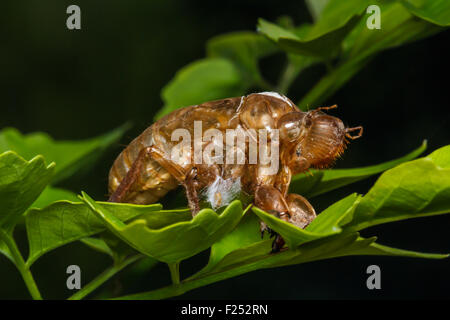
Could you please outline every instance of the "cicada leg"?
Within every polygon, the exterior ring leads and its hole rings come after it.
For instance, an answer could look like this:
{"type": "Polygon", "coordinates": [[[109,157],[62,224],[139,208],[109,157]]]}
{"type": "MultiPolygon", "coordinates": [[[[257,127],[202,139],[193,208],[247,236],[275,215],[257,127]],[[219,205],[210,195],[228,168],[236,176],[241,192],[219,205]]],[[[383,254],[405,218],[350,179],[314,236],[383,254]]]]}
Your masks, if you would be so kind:
{"type": "Polygon", "coordinates": [[[186,177],[186,178],[182,183],[185,188],[186,192],[186,196],[188,201],[188,204],[191,210],[192,216],[194,216],[199,212],[200,208],[199,203],[199,199],[197,191],[197,168],[193,167],[189,172],[186,177]]]}
{"type": "Polygon", "coordinates": [[[189,207],[193,216],[195,216],[200,210],[198,193],[197,192],[198,185],[197,174],[197,168],[193,167],[186,173],[184,168],[183,168],[175,162],[171,160],[166,159],[164,155],[160,150],[153,146],[152,145],[150,152],[151,155],[154,160],[171,174],[185,189],[189,207]]]}
{"type": "Polygon", "coordinates": [[[306,228],[315,218],[316,214],[314,209],[307,199],[297,194],[288,194],[286,198],[285,198],[289,208],[290,217],[289,222],[302,229],[306,228]]]}
{"type": "Polygon", "coordinates": [[[113,192],[108,200],[110,202],[124,202],[124,201],[129,193],[138,182],[141,171],[150,155],[150,146],[149,148],[145,148],[140,151],[137,158],[133,163],[130,169],[115,191],[113,192]]]}
{"type": "MultiPolygon", "coordinates": [[[[285,199],[279,190],[272,186],[259,186],[255,192],[255,205],[269,213],[273,214],[277,217],[298,227],[303,229],[316,217],[315,210],[305,198],[296,194],[288,194],[285,199]]],[[[275,235],[275,239],[272,245],[272,252],[279,252],[284,245],[284,239],[273,231],[268,228],[266,224],[262,222],[261,225],[261,232],[268,231],[271,235],[275,235]]]]}
{"type": "Polygon", "coordinates": [[[158,164],[166,170],[184,187],[186,191],[186,195],[191,212],[194,217],[200,209],[199,204],[199,200],[197,192],[197,168],[193,167],[185,174],[185,169],[172,160],[168,160],[160,150],[153,146],[150,149],[150,153],[153,159],[158,162],[158,164]]]}
{"type": "Polygon", "coordinates": [[[193,217],[199,210],[199,201],[196,188],[196,168],[192,168],[186,176],[183,168],[174,162],[165,158],[163,153],[159,149],[154,146],[144,148],[140,151],[137,158],[136,158],[127,174],[113,194],[109,198],[108,202],[124,202],[130,192],[138,187],[140,182],[139,181],[140,174],[148,160],[151,159],[155,160],[158,164],[166,170],[181,184],[185,187],[188,201],[193,217]]]}
{"type": "MultiPolygon", "coordinates": [[[[265,211],[272,214],[281,219],[288,222],[290,217],[288,205],[280,191],[276,188],[272,186],[267,185],[263,185],[256,188],[255,193],[255,198],[254,202],[256,206],[265,211]]],[[[275,238],[272,244],[272,253],[279,252],[285,243],[281,236],[277,234],[267,227],[268,226],[264,223],[262,221],[260,225],[262,234],[267,230],[271,235],[271,236],[275,235],[275,238]]]]}

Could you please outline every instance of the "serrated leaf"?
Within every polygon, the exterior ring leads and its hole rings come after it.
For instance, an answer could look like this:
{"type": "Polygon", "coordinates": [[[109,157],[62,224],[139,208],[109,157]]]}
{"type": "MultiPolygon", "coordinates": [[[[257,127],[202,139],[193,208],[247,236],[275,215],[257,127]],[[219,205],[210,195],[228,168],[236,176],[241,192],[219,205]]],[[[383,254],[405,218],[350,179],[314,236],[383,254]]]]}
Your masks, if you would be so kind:
{"type": "Polygon", "coordinates": [[[50,136],[45,133],[37,132],[23,135],[17,130],[13,128],[5,128],[0,133],[0,152],[11,150],[16,152],[26,159],[30,159],[38,155],[43,155],[47,162],[56,162],[55,173],[51,183],[54,184],[72,175],[80,170],[92,164],[108,146],[116,142],[123,134],[128,129],[129,125],[127,124],[105,134],[91,139],[75,141],[55,141],[50,136]]]}
{"type": "MultiPolygon", "coordinates": [[[[53,204],[42,209],[32,209],[27,212],[25,219],[29,245],[29,256],[26,264],[29,266],[41,256],[49,251],[66,244],[95,234],[105,230],[105,226],[84,203],[76,203],[65,201],[53,203],[53,204]]],[[[162,208],[159,204],[155,204],[146,206],[142,205],[134,205],[114,203],[99,203],[98,206],[106,208],[116,219],[126,221],[149,212],[158,211],[162,208]]]]}
{"type": "MultiPolygon", "coordinates": [[[[237,227],[212,245],[209,260],[207,266],[201,270],[206,273],[210,269],[229,253],[240,248],[262,241],[260,230],[260,223],[258,217],[251,211],[249,206],[245,211],[244,215],[237,227]]],[[[268,240],[268,235],[264,233],[264,238],[268,240]]]]}
{"type": "Polygon", "coordinates": [[[403,0],[399,2],[401,2],[411,13],[420,18],[437,25],[442,26],[450,26],[450,1],[446,0],[403,0]]]}
{"type": "Polygon", "coordinates": [[[278,49],[274,44],[259,34],[253,32],[242,31],[238,32],[234,32],[216,36],[208,41],[206,49],[208,57],[215,58],[223,58],[231,60],[241,73],[244,80],[247,86],[258,85],[262,80],[258,65],[258,60],[277,51],[278,49]]]}
{"type": "Polygon", "coordinates": [[[189,208],[182,209],[162,210],[159,212],[153,212],[148,214],[144,214],[138,218],[145,220],[147,226],[153,229],[160,229],[178,222],[187,222],[192,220],[192,215],[189,208]]]}
{"type": "Polygon", "coordinates": [[[304,230],[290,223],[286,222],[271,214],[267,213],[256,207],[253,208],[253,212],[272,229],[282,236],[289,248],[295,248],[305,243],[340,233],[342,230],[340,226],[341,222],[349,215],[353,215],[352,214],[361,197],[355,193],[335,203],[319,214],[315,220],[308,226],[304,230]]]}
{"type": "Polygon", "coordinates": [[[260,269],[276,267],[286,265],[318,260],[323,256],[353,243],[358,238],[357,234],[352,234],[348,235],[340,235],[308,243],[296,249],[283,251],[276,254],[270,254],[271,242],[270,240],[261,241],[237,250],[233,251],[220,260],[220,262],[207,272],[202,271],[182,281],[181,285],[171,286],[145,293],[136,294],[118,298],[119,299],[160,299],[182,294],[192,289],[233,277],[249,272],[260,269]]]}
{"type": "MultiPolygon", "coordinates": [[[[284,238],[290,248],[275,254],[270,254],[271,240],[257,240],[253,224],[243,224],[221,240],[215,250],[211,250],[210,263],[196,274],[182,281],[180,285],[166,287],[150,292],[121,297],[125,299],[156,299],[178,295],[201,286],[222,280],[255,270],[302,263],[319,260],[352,255],[386,255],[433,259],[447,258],[448,254],[431,254],[393,248],[375,243],[376,237],[367,239],[361,238],[356,231],[355,225],[360,226],[360,218],[356,211],[368,209],[361,204],[367,196],[370,201],[372,189],[363,199],[355,193],[334,204],[320,214],[317,219],[304,230],[295,227],[256,208],[253,211],[284,238]],[[245,234],[247,230],[252,230],[253,236],[246,238],[245,234]],[[249,241],[241,246],[239,242],[246,239],[249,241]]],[[[381,176],[379,181],[387,176],[401,184],[402,195],[404,191],[414,199],[421,198],[418,192],[410,193],[408,186],[428,185],[421,189],[434,190],[440,194],[436,197],[432,197],[425,207],[442,212],[450,211],[450,173],[446,172],[450,170],[450,145],[434,152],[427,157],[402,164],[388,171],[381,176]],[[425,171],[418,174],[413,166],[420,167],[422,162],[434,165],[427,167],[425,171]],[[430,180],[427,171],[437,180],[440,175],[439,183],[430,180]],[[427,179],[426,183],[419,180],[427,179]],[[433,169],[439,173],[432,173],[433,169]],[[393,172],[397,174],[388,174],[393,172]]],[[[401,206],[408,202],[390,201],[386,208],[391,210],[388,221],[394,221],[404,217],[401,206]],[[394,207],[397,213],[393,212],[394,207]]],[[[391,199],[399,186],[394,183],[379,191],[379,195],[385,199],[391,199]]],[[[408,207],[408,211],[413,207],[424,208],[413,201],[408,207]]],[[[376,215],[369,215],[376,224],[381,223],[376,215]]],[[[381,200],[382,206],[387,204],[381,200]]],[[[246,222],[251,223],[251,217],[246,222]]],[[[377,188],[378,181],[373,188],[377,188]]],[[[435,211],[429,214],[438,214],[435,211]]]]}
{"type": "MultiPolygon", "coordinates": [[[[260,242],[265,242],[263,247],[271,248],[267,246],[268,235],[265,232],[263,240],[261,237],[259,221],[260,215],[254,215],[258,213],[264,216],[269,215],[256,208],[252,208],[258,212],[249,211],[245,215],[236,228],[221,239],[212,246],[208,266],[203,269],[203,273],[216,264],[225,256],[232,251],[260,242]]],[[[340,225],[345,217],[352,214],[354,208],[358,202],[360,197],[356,194],[353,194],[332,205],[321,213],[307,228],[311,232],[319,238],[340,232],[340,225]]],[[[271,223],[270,221],[262,219],[263,221],[271,223]]],[[[275,231],[276,226],[271,224],[275,231]]],[[[299,229],[301,233],[304,230],[299,229]]]]}
{"type": "Polygon", "coordinates": [[[400,158],[376,165],[359,168],[345,169],[312,170],[311,171],[312,175],[299,174],[293,177],[290,186],[290,192],[301,194],[308,198],[316,196],[367,178],[394,167],[399,164],[415,158],[426,150],[427,143],[425,140],[420,147],[408,154],[400,158]]]}
{"type": "Polygon", "coordinates": [[[364,239],[357,233],[346,233],[323,238],[306,243],[296,248],[287,250],[274,254],[269,254],[271,247],[270,240],[260,241],[233,251],[228,254],[222,259],[206,272],[201,271],[185,280],[186,286],[191,288],[232,277],[248,272],[260,269],[278,267],[297,264],[343,256],[358,255],[381,255],[404,256],[420,258],[427,258],[438,259],[448,257],[444,254],[430,254],[392,248],[373,243],[377,238],[364,239]],[[193,287],[189,282],[194,282],[193,287]]]}
{"type": "Polygon", "coordinates": [[[270,241],[267,240],[258,242],[242,248],[232,251],[206,272],[203,270],[186,279],[179,285],[173,285],[152,291],[129,295],[117,298],[118,299],[130,299],[134,300],[145,299],[161,299],[178,295],[202,286],[223,280],[256,270],[270,268],[299,264],[314,261],[346,256],[361,255],[386,255],[438,259],[449,256],[445,254],[431,254],[391,248],[374,243],[375,238],[364,239],[357,233],[347,233],[324,238],[307,243],[299,247],[274,254],[269,254],[270,248],[270,241]]]}
{"type": "Polygon", "coordinates": [[[142,253],[167,263],[177,263],[198,253],[210,247],[211,245],[233,229],[238,223],[242,217],[243,213],[242,207],[240,201],[234,201],[224,210],[220,216],[211,209],[202,209],[191,221],[184,221],[172,224],[159,229],[154,229],[149,226],[147,222],[149,220],[138,219],[128,224],[126,224],[117,219],[107,208],[100,206],[86,194],[83,192],[83,199],[108,228],[113,233],[129,245],[142,253]]]}
{"type": "Polygon", "coordinates": [[[361,200],[354,213],[353,220],[344,228],[354,230],[360,230],[375,225],[388,222],[418,217],[449,213],[450,209],[450,165],[448,161],[450,152],[450,145],[437,150],[428,156],[402,164],[383,173],[375,184],[361,200]]]}
{"type": "Polygon", "coordinates": [[[175,76],[162,90],[162,98],[164,102],[164,107],[157,113],[156,120],[169,113],[175,110],[182,107],[199,104],[203,102],[244,95],[246,87],[241,74],[237,68],[231,61],[221,58],[208,58],[196,61],[186,66],[177,72],[175,76]]]}
{"type": "Polygon", "coordinates": [[[28,162],[14,152],[9,151],[4,153],[0,154],[0,204],[1,208],[0,215],[0,227],[4,229],[12,229],[26,210],[38,197],[50,181],[53,175],[54,165],[53,163],[47,166],[42,156],[35,157],[28,162]]]}
{"type": "Polygon", "coordinates": [[[341,232],[341,226],[345,224],[352,219],[354,211],[360,201],[362,196],[357,194],[358,193],[354,193],[338,201],[331,205],[319,214],[319,215],[304,229],[317,234],[326,235],[330,235],[341,232]]]}
{"type": "Polygon", "coordinates": [[[47,186],[43,191],[38,198],[30,207],[33,208],[43,208],[57,201],[65,200],[75,202],[79,201],[76,194],[68,190],[63,189],[49,186],[47,186]]]}
{"type": "MultiPolygon", "coordinates": [[[[99,238],[89,238],[81,239],[81,241],[95,250],[102,252],[111,256],[116,265],[122,262],[128,257],[137,253],[138,252],[107,229],[99,234],[99,238]]],[[[148,226],[155,229],[159,229],[172,224],[183,221],[190,221],[192,218],[190,211],[187,207],[186,209],[163,210],[149,214],[144,213],[144,214],[138,216],[138,218],[146,221],[148,226]]]]}

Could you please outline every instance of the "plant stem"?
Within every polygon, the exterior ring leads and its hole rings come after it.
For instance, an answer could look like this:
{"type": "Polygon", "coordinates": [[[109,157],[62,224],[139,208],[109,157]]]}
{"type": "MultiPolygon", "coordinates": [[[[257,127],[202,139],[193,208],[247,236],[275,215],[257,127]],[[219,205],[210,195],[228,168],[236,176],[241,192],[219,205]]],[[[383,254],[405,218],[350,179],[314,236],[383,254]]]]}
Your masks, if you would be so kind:
{"type": "Polygon", "coordinates": [[[108,280],[127,266],[136,261],[144,257],[143,255],[137,255],[130,257],[117,264],[112,266],[103,272],[80,290],[68,298],[68,300],[78,300],[82,299],[91,293],[108,280]]]}
{"type": "Polygon", "coordinates": [[[30,294],[34,300],[42,300],[42,297],[35,282],[30,270],[26,265],[24,260],[12,236],[13,235],[8,234],[5,230],[0,229],[0,239],[5,243],[8,248],[17,268],[21,274],[24,281],[30,294]]]}
{"type": "Polygon", "coordinates": [[[116,298],[113,299],[118,300],[148,300],[163,299],[181,295],[191,290],[216,282],[241,274],[251,271],[255,270],[255,267],[253,265],[240,268],[237,268],[242,270],[237,271],[233,269],[209,275],[204,276],[197,279],[187,279],[179,283],[168,286],[151,291],[128,295],[116,298]]]}
{"type": "Polygon", "coordinates": [[[303,98],[297,105],[301,108],[304,109],[310,106],[316,105],[321,103],[334,93],[345,84],[368,62],[368,60],[360,59],[356,59],[351,61],[344,63],[326,74],[303,98]]]}
{"type": "Polygon", "coordinates": [[[287,94],[287,92],[293,81],[294,81],[298,74],[299,70],[295,65],[290,62],[288,62],[280,79],[279,84],[277,88],[277,92],[283,94],[287,94]]]}
{"type": "Polygon", "coordinates": [[[172,281],[174,285],[179,285],[180,283],[180,278],[179,269],[180,263],[178,262],[174,263],[168,263],[168,265],[170,272],[172,281]]]}

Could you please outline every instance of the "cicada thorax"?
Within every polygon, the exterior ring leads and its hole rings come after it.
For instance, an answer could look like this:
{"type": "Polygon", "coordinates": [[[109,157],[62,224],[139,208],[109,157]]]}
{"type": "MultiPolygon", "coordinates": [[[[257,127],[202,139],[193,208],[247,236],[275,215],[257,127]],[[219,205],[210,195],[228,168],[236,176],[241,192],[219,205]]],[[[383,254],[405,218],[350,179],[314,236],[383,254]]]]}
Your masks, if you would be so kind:
{"type": "MultiPolygon", "coordinates": [[[[273,164],[268,162],[261,161],[264,152],[267,158],[272,158],[272,153],[275,149],[278,153],[280,146],[278,131],[278,122],[280,118],[287,114],[294,112],[299,112],[299,110],[292,101],[285,97],[276,93],[269,92],[247,95],[239,111],[240,122],[242,126],[253,139],[257,141],[258,149],[257,153],[258,159],[257,164],[250,165],[246,172],[244,184],[246,189],[249,193],[253,193],[258,185],[273,185],[276,180],[276,175],[273,171],[273,164]],[[264,151],[260,147],[265,147],[264,151]]],[[[276,157],[279,158],[279,153],[276,157]]]]}
{"type": "Polygon", "coordinates": [[[239,111],[239,116],[242,126],[246,129],[260,130],[264,129],[270,132],[277,128],[277,122],[285,114],[299,110],[292,101],[285,97],[274,93],[261,93],[257,94],[254,94],[244,97],[244,100],[239,111]]]}

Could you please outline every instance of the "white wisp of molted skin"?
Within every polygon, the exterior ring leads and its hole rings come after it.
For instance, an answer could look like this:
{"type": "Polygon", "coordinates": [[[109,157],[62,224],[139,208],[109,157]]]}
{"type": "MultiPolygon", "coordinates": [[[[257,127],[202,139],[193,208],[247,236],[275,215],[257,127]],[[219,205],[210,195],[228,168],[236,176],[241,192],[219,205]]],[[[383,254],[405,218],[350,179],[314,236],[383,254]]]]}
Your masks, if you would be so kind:
{"type": "Polygon", "coordinates": [[[214,182],[209,186],[205,189],[204,196],[206,201],[210,203],[211,207],[215,210],[221,207],[226,206],[230,203],[235,199],[237,199],[241,191],[241,182],[240,178],[234,179],[225,179],[219,176],[217,176],[214,182]]]}
{"type": "Polygon", "coordinates": [[[257,94],[263,95],[270,96],[281,100],[287,103],[291,106],[293,106],[292,102],[286,97],[285,96],[280,94],[276,92],[261,92],[257,94]]]}

